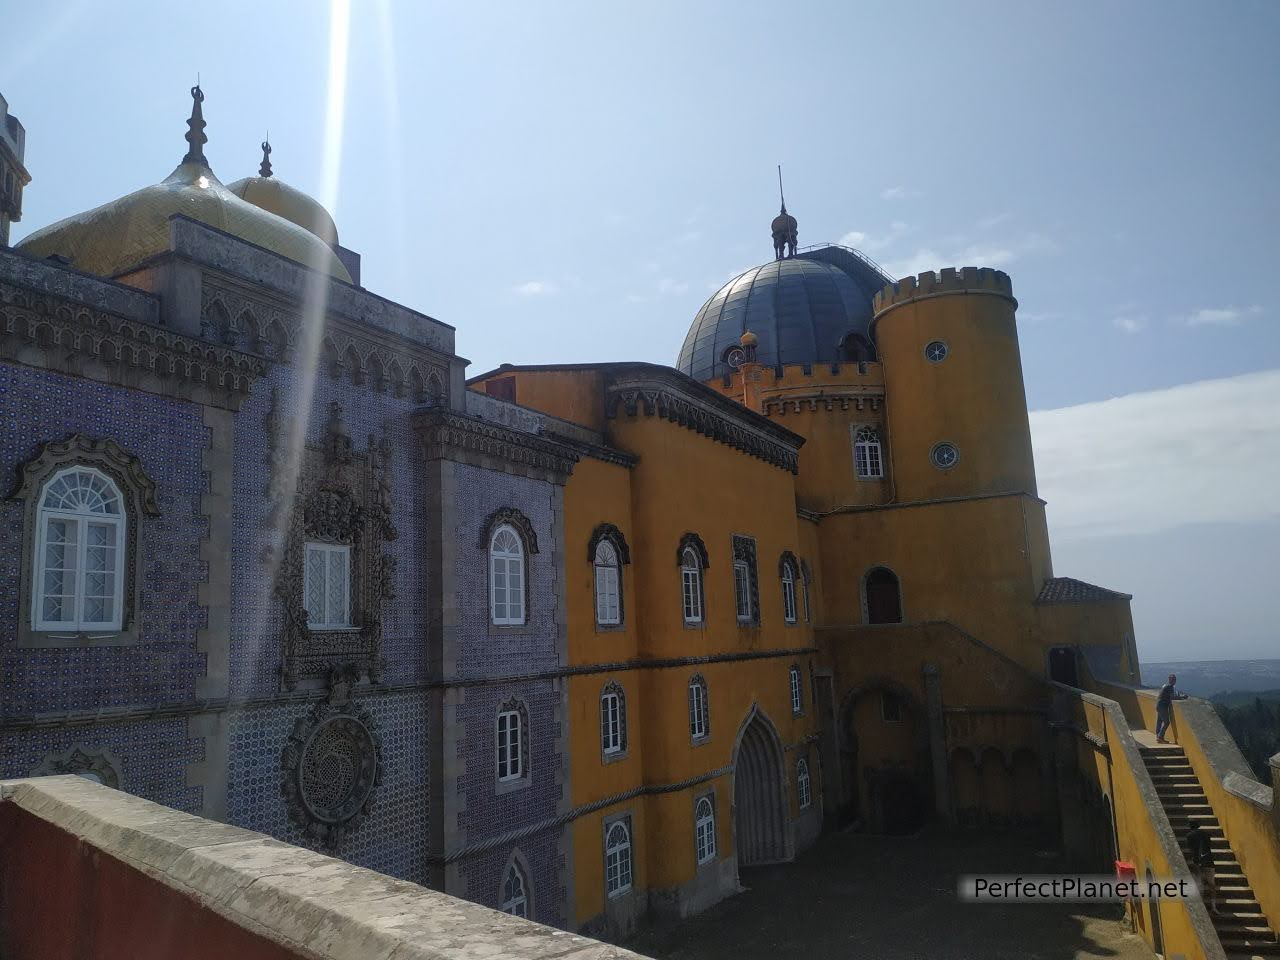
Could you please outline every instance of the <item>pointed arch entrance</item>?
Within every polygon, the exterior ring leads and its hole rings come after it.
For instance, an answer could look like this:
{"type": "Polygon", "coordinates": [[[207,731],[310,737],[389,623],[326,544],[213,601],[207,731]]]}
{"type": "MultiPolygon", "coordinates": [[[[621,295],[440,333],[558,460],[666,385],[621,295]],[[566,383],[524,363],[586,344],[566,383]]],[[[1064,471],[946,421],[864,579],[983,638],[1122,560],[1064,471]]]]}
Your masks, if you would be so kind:
{"type": "Polygon", "coordinates": [[[775,727],[759,709],[753,706],[738,735],[734,758],[734,828],[737,858],[740,867],[789,860],[792,855],[791,837],[788,828],[786,784],[783,772],[785,768],[781,743],[775,727]]]}

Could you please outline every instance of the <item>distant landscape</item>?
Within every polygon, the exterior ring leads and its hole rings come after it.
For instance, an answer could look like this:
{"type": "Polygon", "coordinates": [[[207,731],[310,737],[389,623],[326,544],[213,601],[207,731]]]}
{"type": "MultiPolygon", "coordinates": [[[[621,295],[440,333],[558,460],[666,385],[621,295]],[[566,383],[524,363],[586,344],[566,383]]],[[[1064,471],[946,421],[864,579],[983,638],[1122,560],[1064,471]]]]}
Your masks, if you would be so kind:
{"type": "Polygon", "coordinates": [[[1219,694],[1255,693],[1280,691],[1280,659],[1261,660],[1216,660],[1161,662],[1143,662],[1142,667],[1142,678],[1144,686],[1159,687],[1171,672],[1178,676],[1178,689],[1189,694],[1215,700],[1219,694]]]}
{"type": "Polygon", "coordinates": [[[1280,660],[1253,660],[1249,661],[1192,661],[1145,663],[1142,668],[1143,685],[1160,686],[1171,672],[1178,676],[1177,687],[1183,692],[1209,699],[1260,781],[1268,785],[1271,780],[1268,758],[1280,751],[1280,660]]]}

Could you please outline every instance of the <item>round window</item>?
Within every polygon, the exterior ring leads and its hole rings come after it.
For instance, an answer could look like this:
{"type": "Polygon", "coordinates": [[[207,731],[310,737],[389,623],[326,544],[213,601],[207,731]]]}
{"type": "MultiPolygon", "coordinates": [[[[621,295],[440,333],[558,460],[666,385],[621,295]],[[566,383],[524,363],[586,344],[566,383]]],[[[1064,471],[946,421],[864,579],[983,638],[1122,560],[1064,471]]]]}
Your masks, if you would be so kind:
{"type": "Polygon", "coordinates": [[[935,467],[944,470],[954,467],[959,458],[958,448],[950,442],[939,442],[933,446],[930,455],[931,460],[935,467]]]}
{"type": "Polygon", "coordinates": [[[925,358],[931,363],[939,363],[947,358],[949,351],[948,345],[944,341],[938,340],[932,340],[926,346],[924,352],[925,358]]]}
{"type": "Polygon", "coordinates": [[[302,802],[314,819],[327,823],[341,823],[354,817],[366,805],[376,781],[376,749],[370,732],[358,718],[339,714],[318,725],[302,748],[298,774],[302,802]]]}

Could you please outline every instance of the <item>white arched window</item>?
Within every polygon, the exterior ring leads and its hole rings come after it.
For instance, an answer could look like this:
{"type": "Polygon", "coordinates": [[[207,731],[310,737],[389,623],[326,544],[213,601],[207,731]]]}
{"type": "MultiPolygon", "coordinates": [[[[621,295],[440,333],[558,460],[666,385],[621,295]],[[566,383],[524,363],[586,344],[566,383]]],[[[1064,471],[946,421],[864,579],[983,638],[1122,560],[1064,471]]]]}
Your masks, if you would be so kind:
{"type": "Polygon", "coordinates": [[[522,625],[525,621],[525,589],[524,548],[519,536],[510,525],[502,525],[495,530],[490,539],[490,568],[491,620],[494,625],[522,625]]]}
{"type": "Polygon", "coordinates": [[[711,797],[702,797],[697,802],[695,809],[695,842],[697,862],[700,866],[715,859],[716,852],[715,812],[711,797]]]}
{"type": "Polygon", "coordinates": [[[602,540],[596,547],[594,562],[596,609],[597,623],[601,625],[617,625],[621,623],[621,605],[618,554],[614,546],[607,541],[602,540]]]}
{"type": "Polygon", "coordinates": [[[116,484],[103,473],[90,467],[76,466],[58,472],[44,485],[37,509],[33,586],[33,627],[37,630],[121,630],[125,574],[126,518],[124,501],[116,484]]]}
{"type": "Polygon", "coordinates": [[[703,619],[702,576],[701,562],[693,547],[687,547],[681,555],[681,570],[684,623],[689,624],[701,623],[703,619]]]}
{"type": "Polygon", "coordinates": [[[807,809],[811,803],[811,781],[807,759],[801,757],[797,762],[797,771],[796,776],[798,801],[800,809],[807,809]]]}
{"type": "Polygon", "coordinates": [[[503,879],[502,892],[502,898],[500,908],[505,913],[524,918],[529,916],[528,906],[529,902],[525,877],[519,866],[513,861],[508,867],[503,879]]]}
{"type": "Polygon", "coordinates": [[[689,718],[691,737],[694,741],[706,738],[709,732],[707,684],[700,674],[694,676],[689,683],[689,718]]]}
{"type": "Polygon", "coordinates": [[[781,578],[784,620],[788,624],[796,624],[797,618],[796,576],[794,568],[789,560],[782,563],[781,578]]]}
{"type": "Polygon", "coordinates": [[[803,703],[801,679],[801,675],[798,666],[792,665],[789,671],[789,679],[791,704],[793,715],[798,716],[803,712],[803,703]]]}
{"type": "Polygon", "coordinates": [[[874,428],[864,426],[857,429],[855,433],[854,446],[855,467],[857,476],[861,479],[882,479],[884,475],[882,449],[878,431],[874,428]]]}
{"type": "Polygon", "coordinates": [[[609,897],[617,896],[628,891],[632,884],[632,858],[631,839],[628,826],[625,821],[617,821],[608,828],[606,836],[606,890],[609,897]]]}
{"type": "Polygon", "coordinates": [[[626,750],[626,717],[625,696],[621,686],[615,682],[610,682],[604,689],[601,698],[601,732],[602,752],[606,755],[620,754],[626,750]]]}

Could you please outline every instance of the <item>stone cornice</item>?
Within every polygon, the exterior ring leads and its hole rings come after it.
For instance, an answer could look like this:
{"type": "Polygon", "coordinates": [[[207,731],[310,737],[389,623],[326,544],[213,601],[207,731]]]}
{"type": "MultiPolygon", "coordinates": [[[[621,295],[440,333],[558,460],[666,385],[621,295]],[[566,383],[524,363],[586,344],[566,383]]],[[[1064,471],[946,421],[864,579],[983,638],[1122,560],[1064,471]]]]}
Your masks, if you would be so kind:
{"type": "Polygon", "coordinates": [[[797,473],[797,454],[804,439],[747,410],[735,402],[685,377],[686,383],[678,382],[674,376],[649,375],[642,369],[634,372],[620,372],[611,378],[606,390],[605,414],[610,420],[619,416],[658,416],[793,473],[797,473]]]}
{"type": "Polygon", "coordinates": [[[423,443],[425,459],[442,459],[453,460],[485,468],[562,484],[571,473],[580,456],[565,444],[513,430],[485,421],[444,410],[425,410],[414,415],[414,425],[423,443]]]}
{"type": "Polygon", "coordinates": [[[213,345],[151,324],[80,304],[49,293],[37,293],[0,282],[0,359],[223,408],[237,409],[255,380],[265,372],[266,366],[261,359],[224,346],[213,345]]]}

